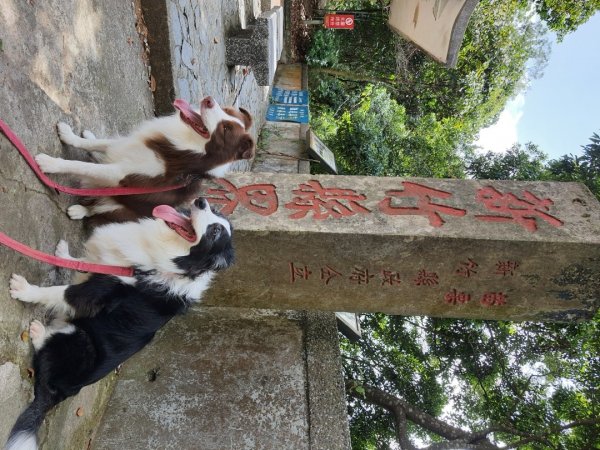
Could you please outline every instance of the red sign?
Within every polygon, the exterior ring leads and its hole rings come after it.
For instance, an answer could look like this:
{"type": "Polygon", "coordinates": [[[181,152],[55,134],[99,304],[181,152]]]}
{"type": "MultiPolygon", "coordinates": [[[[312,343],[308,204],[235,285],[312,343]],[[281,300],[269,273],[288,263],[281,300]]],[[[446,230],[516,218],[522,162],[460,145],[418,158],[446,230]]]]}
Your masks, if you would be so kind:
{"type": "Polygon", "coordinates": [[[354,22],[355,22],[353,14],[326,14],[324,17],[324,28],[345,29],[354,29],[354,22]]]}

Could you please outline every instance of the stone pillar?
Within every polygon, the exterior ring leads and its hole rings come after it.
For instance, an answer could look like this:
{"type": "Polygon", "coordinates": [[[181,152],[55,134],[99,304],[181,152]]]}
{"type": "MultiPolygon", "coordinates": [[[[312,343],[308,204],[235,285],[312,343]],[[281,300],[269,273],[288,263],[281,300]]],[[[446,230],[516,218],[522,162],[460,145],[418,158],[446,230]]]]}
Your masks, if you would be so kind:
{"type": "Polygon", "coordinates": [[[589,318],[598,307],[600,282],[600,209],[597,201],[583,185],[575,183],[458,180],[273,174],[233,174],[226,180],[216,180],[205,192],[212,204],[231,216],[236,233],[237,264],[216,282],[205,302],[210,305],[262,308],[364,312],[480,319],[568,321],[589,318]]]}

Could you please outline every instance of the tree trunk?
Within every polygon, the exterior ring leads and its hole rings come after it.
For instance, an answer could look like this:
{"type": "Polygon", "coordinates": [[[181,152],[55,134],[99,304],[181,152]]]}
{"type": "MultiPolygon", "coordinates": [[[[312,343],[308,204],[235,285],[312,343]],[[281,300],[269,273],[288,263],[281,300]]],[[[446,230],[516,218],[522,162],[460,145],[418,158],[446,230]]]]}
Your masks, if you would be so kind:
{"type": "Polygon", "coordinates": [[[310,70],[314,73],[322,73],[347,81],[359,82],[364,83],[384,83],[393,88],[396,89],[393,81],[389,79],[380,77],[366,76],[362,74],[354,72],[336,69],[328,68],[311,67],[310,70]]]}

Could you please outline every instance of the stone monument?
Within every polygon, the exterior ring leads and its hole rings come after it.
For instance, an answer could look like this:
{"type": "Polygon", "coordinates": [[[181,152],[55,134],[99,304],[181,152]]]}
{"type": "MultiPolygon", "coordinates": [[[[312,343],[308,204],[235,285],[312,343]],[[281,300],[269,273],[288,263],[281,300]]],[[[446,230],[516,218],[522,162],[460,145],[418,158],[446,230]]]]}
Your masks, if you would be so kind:
{"type": "Polygon", "coordinates": [[[218,305],[259,308],[363,312],[479,319],[568,321],[590,318],[600,303],[600,209],[597,201],[583,185],[575,183],[460,180],[452,179],[390,178],[348,176],[263,174],[233,174],[226,179],[217,179],[205,192],[211,203],[230,215],[235,228],[238,265],[223,275],[228,280],[214,284],[215,295],[208,295],[207,299],[218,299],[218,305]]]}

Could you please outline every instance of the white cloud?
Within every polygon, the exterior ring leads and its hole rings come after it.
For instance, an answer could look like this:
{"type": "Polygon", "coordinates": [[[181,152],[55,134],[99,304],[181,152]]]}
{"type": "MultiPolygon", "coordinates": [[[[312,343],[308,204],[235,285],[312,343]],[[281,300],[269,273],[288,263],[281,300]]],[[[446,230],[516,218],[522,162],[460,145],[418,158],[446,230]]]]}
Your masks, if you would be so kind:
{"type": "Polygon", "coordinates": [[[523,94],[519,94],[514,99],[507,103],[506,107],[500,115],[498,121],[493,125],[480,131],[478,139],[475,144],[485,151],[492,151],[497,153],[501,153],[505,151],[518,141],[518,136],[517,129],[518,123],[522,116],[525,102],[525,98],[523,94]]]}

